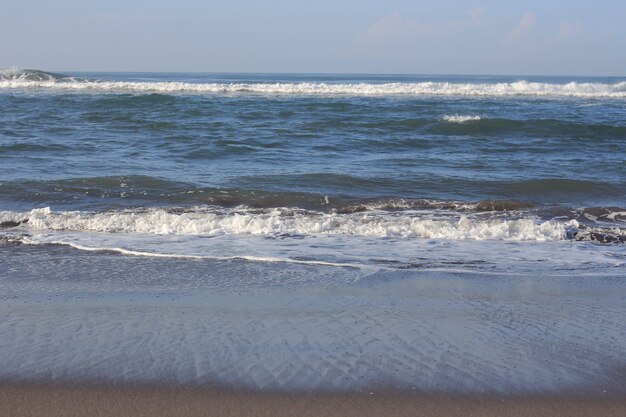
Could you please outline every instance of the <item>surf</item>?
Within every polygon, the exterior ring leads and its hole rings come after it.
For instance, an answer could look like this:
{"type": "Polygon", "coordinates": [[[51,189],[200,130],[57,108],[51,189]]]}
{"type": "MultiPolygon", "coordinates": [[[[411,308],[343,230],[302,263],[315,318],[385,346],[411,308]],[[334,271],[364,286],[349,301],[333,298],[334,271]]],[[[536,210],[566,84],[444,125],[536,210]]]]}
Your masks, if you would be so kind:
{"type": "Polygon", "coordinates": [[[536,82],[522,79],[510,82],[495,82],[491,83],[477,82],[426,81],[420,82],[287,82],[229,82],[145,81],[124,81],[93,79],[64,76],[37,70],[4,69],[0,71],[0,89],[26,89],[53,90],[71,92],[116,93],[219,94],[305,95],[338,96],[429,96],[504,97],[518,96],[547,97],[618,98],[626,98],[626,81],[611,83],[573,81],[562,83],[536,82]]]}

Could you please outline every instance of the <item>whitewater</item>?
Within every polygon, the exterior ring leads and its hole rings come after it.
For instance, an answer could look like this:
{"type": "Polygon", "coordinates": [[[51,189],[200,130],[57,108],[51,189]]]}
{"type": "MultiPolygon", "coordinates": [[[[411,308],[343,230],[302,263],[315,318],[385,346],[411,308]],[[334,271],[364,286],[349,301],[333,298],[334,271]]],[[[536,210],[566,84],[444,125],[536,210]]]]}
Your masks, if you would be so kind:
{"type": "Polygon", "coordinates": [[[366,96],[401,95],[418,96],[490,96],[501,97],[514,96],[608,98],[626,98],[626,82],[607,83],[589,82],[577,82],[557,83],[535,82],[522,79],[512,82],[483,83],[479,82],[466,83],[460,82],[383,82],[379,83],[309,82],[275,82],[211,83],[166,81],[168,82],[110,81],[85,79],[26,70],[4,69],[0,71],[0,89],[43,89],[50,90],[103,93],[189,93],[222,94],[243,93],[301,95],[333,95],[366,96]]]}

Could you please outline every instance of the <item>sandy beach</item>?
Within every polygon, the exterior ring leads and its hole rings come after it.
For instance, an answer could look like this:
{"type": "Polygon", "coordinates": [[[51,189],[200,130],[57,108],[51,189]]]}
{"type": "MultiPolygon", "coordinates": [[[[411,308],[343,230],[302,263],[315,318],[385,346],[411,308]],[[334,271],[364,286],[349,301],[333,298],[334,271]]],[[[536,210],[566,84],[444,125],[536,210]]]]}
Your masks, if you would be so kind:
{"type": "Polygon", "coordinates": [[[586,417],[591,416],[616,417],[626,415],[626,397],[589,397],[582,395],[529,396],[525,397],[430,395],[392,392],[348,394],[300,394],[245,392],[155,387],[116,387],[0,384],[0,415],[18,417],[44,416],[55,417],[91,416],[98,417],[131,415],[139,417],[182,416],[304,416],[426,416],[441,417],[464,416],[507,416],[586,417]]]}

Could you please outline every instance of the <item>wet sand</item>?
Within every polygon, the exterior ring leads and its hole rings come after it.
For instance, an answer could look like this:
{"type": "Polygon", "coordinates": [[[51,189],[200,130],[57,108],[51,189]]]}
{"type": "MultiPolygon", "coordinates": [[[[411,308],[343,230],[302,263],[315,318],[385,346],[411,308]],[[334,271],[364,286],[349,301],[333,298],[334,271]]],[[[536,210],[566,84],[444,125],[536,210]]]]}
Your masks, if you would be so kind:
{"type": "Polygon", "coordinates": [[[623,277],[603,271],[585,276],[558,274],[498,274],[441,272],[418,270],[365,272],[353,269],[242,262],[194,262],[126,257],[104,253],[84,253],[65,248],[34,248],[26,246],[0,249],[6,272],[0,278],[0,416],[214,415],[321,416],[415,415],[446,416],[464,415],[501,416],[626,416],[626,312],[623,277]]]}
{"type": "Polygon", "coordinates": [[[454,416],[514,416],[587,417],[592,416],[614,417],[626,415],[626,397],[590,397],[583,395],[525,396],[521,397],[491,396],[431,395],[401,392],[344,394],[338,393],[299,394],[222,391],[194,389],[154,387],[99,387],[95,386],[0,384],[0,415],[16,417],[39,416],[60,417],[89,416],[93,417],[120,416],[152,417],[169,416],[304,416],[431,416],[435,417],[454,416]]]}

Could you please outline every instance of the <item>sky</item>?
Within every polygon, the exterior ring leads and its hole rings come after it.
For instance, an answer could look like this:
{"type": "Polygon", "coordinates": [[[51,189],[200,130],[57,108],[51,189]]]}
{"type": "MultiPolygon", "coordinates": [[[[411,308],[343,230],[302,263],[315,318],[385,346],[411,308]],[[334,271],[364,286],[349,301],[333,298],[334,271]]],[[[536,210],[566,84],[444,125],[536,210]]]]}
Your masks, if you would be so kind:
{"type": "Polygon", "coordinates": [[[174,1],[156,0],[0,0],[0,68],[24,68],[54,71],[133,71],[357,73],[435,74],[588,75],[626,75],[626,0],[581,1],[577,0],[497,0],[471,1],[449,0],[306,0],[178,0],[174,1]]]}

